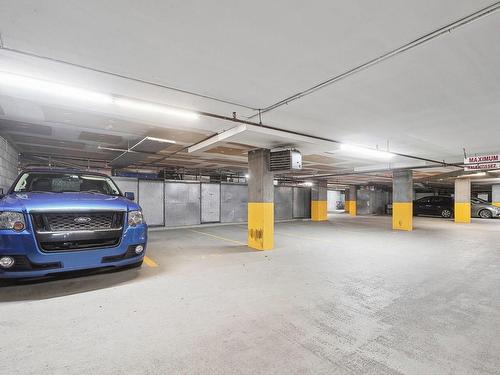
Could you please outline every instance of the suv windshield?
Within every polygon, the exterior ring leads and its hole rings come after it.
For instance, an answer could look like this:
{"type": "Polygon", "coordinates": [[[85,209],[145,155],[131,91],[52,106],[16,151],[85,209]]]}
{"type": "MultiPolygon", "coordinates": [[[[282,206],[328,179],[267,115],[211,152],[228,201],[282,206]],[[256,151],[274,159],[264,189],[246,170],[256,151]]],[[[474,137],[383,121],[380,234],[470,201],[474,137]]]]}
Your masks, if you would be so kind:
{"type": "Polygon", "coordinates": [[[99,175],[74,173],[40,172],[26,172],[21,175],[12,191],[17,193],[24,192],[51,192],[55,193],[74,192],[83,192],[96,193],[110,195],[121,195],[119,190],[112,180],[108,177],[99,175]]]}

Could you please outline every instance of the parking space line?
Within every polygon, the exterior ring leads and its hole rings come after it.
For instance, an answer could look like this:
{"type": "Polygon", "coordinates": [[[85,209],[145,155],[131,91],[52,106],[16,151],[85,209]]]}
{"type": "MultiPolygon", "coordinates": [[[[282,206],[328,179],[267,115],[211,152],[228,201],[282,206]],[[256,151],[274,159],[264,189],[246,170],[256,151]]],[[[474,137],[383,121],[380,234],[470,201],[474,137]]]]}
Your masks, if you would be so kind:
{"type": "Polygon", "coordinates": [[[247,246],[247,244],[240,241],[234,240],[219,236],[204,232],[199,231],[192,229],[187,229],[189,230],[196,233],[205,235],[211,237],[221,240],[230,242],[238,244],[238,245],[242,245],[247,246]]]}
{"type": "Polygon", "coordinates": [[[145,256],[143,260],[146,265],[148,265],[148,266],[153,268],[158,267],[158,264],[150,258],[147,256],[145,256]]]}

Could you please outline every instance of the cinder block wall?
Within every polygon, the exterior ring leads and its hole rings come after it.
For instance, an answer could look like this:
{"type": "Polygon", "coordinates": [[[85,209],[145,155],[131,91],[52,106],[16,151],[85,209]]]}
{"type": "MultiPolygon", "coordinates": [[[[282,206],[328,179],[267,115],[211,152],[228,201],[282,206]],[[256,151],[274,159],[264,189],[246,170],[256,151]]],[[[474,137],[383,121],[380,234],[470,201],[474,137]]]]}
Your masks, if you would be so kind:
{"type": "Polygon", "coordinates": [[[2,137],[0,137],[0,188],[3,188],[3,192],[6,193],[17,176],[18,172],[18,151],[2,137]]]}

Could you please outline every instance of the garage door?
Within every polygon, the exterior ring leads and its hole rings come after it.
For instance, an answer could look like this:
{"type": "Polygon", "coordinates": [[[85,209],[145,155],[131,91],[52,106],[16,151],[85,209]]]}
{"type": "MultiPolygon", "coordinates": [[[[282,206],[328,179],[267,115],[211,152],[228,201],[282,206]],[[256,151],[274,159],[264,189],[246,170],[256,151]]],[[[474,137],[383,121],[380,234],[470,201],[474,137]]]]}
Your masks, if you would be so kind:
{"type": "Polygon", "coordinates": [[[201,183],[201,223],[207,223],[220,222],[220,184],[210,183],[201,183]]]}
{"type": "Polygon", "coordinates": [[[300,187],[293,187],[293,218],[310,218],[311,214],[310,209],[311,211],[311,192],[310,188],[300,187]]]}
{"type": "Polygon", "coordinates": [[[275,220],[285,220],[293,218],[293,204],[292,197],[293,193],[292,191],[292,187],[288,186],[276,186],[274,190],[274,202],[275,220]]]}
{"type": "Polygon", "coordinates": [[[172,226],[193,225],[200,224],[200,183],[183,183],[167,182],[165,185],[165,226],[172,226]]]}
{"type": "Polygon", "coordinates": [[[147,224],[153,226],[164,226],[164,207],[163,203],[164,199],[164,185],[163,181],[139,180],[139,187],[138,200],[143,210],[143,213],[147,224]]]}
{"type": "Polygon", "coordinates": [[[221,184],[221,222],[243,222],[247,221],[248,189],[248,185],[226,184],[221,184]]]}

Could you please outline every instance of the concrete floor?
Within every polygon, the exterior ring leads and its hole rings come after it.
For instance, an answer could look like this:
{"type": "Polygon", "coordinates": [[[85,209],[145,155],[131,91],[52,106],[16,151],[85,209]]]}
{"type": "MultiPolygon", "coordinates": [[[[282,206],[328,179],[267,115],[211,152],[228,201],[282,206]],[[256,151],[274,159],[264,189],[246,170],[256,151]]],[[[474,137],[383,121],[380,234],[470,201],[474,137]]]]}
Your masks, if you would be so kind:
{"type": "Polygon", "coordinates": [[[251,251],[244,244],[246,236],[245,226],[235,225],[152,232],[148,255],[159,267],[144,265],[142,269],[41,283],[0,288],[0,374],[362,374],[499,374],[500,368],[500,220],[475,220],[468,226],[437,218],[416,218],[414,232],[392,232],[388,217],[350,217],[344,214],[334,216],[324,223],[302,222],[279,223],[276,227],[276,249],[268,252],[251,251]]]}

